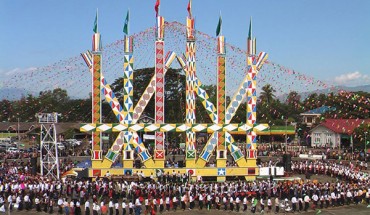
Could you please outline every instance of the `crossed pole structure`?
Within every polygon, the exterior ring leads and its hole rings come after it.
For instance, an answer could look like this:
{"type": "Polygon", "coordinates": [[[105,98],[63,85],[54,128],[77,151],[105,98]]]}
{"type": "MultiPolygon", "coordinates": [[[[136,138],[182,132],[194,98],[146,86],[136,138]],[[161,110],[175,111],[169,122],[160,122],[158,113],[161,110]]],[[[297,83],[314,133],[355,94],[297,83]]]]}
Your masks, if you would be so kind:
{"type": "Polygon", "coordinates": [[[186,21],[186,34],[187,38],[185,55],[179,56],[170,51],[164,56],[164,18],[157,15],[155,33],[155,73],[136,105],[133,104],[133,86],[134,64],[133,37],[128,35],[124,36],[123,91],[123,107],[119,102],[111,88],[103,76],[101,64],[102,56],[100,38],[100,33],[95,33],[93,37],[93,50],[81,54],[92,75],[93,104],[92,109],[93,116],[92,123],[82,123],[80,130],[84,132],[92,132],[93,136],[92,145],[92,166],[88,171],[89,177],[102,176],[108,171],[115,175],[122,175],[139,170],[133,166],[136,153],[146,169],[139,169],[146,175],[156,174],[159,170],[169,172],[175,171],[182,174],[190,174],[193,178],[198,175],[207,176],[216,176],[218,181],[225,181],[227,176],[242,176],[248,179],[254,179],[259,173],[256,163],[257,154],[256,141],[256,132],[266,130],[270,127],[266,124],[256,124],[256,75],[267,58],[267,54],[263,52],[256,55],[255,39],[250,39],[252,30],[250,25],[248,41],[247,66],[248,73],[243,80],[226,108],[226,53],[224,36],[218,36],[217,41],[217,105],[213,104],[196,74],[196,32],[194,28],[194,20],[190,15],[186,21]],[[186,116],[185,123],[165,123],[164,102],[164,91],[165,75],[175,58],[186,73],[186,116]],[[186,167],[181,169],[165,168],[165,148],[163,132],[186,132],[186,167]],[[101,94],[109,104],[119,123],[111,123],[105,124],[101,123],[101,94]],[[137,123],[145,108],[153,96],[155,100],[155,124],[150,124],[137,123]],[[208,124],[202,123],[196,123],[195,103],[197,95],[210,118],[212,123],[208,124]],[[106,154],[102,156],[101,132],[120,132],[106,154]],[[149,153],[137,132],[155,132],[155,147],[153,156],[149,153]],[[247,123],[230,123],[238,109],[244,99],[247,99],[247,123]],[[230,132],[242,131],[247,133],[247,149],[246,154],[237,146],[230,132]],[[199,155],[196,150],[196,132],[204,132],[212,134],[199,155]],[[236,167],[226,167],[228,151],[238,166],[236,167]],[[216,150],[216,168],[205,167],[216,150]],[[110,168],[120,155],[122,155],[123,168],[110,168]],[[249,41],[252,40],[250,48],[249,41]],[[98,40],[94,39],[98,36],[98,40]]]}

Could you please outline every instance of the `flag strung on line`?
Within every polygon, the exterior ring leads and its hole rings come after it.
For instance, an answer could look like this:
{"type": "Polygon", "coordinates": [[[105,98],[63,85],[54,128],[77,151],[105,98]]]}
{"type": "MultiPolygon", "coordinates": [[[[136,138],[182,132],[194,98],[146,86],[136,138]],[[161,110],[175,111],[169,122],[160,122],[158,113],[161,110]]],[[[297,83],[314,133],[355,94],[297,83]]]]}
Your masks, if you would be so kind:
{"type": "Polygon", "coordinates": [[[123,31],[127,36],[129,33],[129,11],[128,9],[127,13],[123,29],[123,31]]]}
{"type": "Polygon", "coordinates": [[[192,0],[189,0],[188,4],[187,9],[189,16],[189,18],[192,18],[191,8],[192,4],[192,0]]]}
{"type": "Polygon", "coordinates": [[[98,9],[96,12],[96,15],[94,23],[94,28],[93,29],[94,33],[97,33],[98,31],[98,9]]]}
{"type": "Polygon", "coordinates": [[[221,15],[220,14],[219,20],[216,31],[216,36],[220,36],[219,35],[221,31],[222,19],[221,15]]]}
{"type": "Polygon", "coordinates": [[[160,0],[156,0],[155,9],[156,13],[156,17],[158,17],[159,12],[160,0]]]}

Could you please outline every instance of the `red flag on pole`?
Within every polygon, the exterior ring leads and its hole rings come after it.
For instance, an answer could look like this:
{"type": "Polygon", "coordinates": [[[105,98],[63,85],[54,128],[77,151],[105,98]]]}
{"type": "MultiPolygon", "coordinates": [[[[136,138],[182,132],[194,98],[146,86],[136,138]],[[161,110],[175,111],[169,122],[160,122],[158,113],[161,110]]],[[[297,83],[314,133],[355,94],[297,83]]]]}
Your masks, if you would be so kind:
{"type": "Polygon", "coordinates": [[[187,10],[189,14],[189,18],[193,17],[192,16],[191,11],[191,0],[189,0],[187,8],[187,10]]]}
{"type": "Polygon", "coordinates": [[[158,17],[159,10],[160,0],[157,0],[155,5],[156,17],[158,17]]]}

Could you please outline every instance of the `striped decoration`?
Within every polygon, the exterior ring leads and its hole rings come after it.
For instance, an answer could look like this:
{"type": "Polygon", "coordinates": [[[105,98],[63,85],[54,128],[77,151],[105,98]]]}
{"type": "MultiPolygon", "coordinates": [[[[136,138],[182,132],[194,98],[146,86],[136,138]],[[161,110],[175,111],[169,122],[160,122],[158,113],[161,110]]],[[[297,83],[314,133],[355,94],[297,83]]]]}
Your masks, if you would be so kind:
{"type": "Polygon", "coordinates": [[[94,35],[93,33],[92,44],[92,51],[95,52],[101,51],[102,47],[101,40],[101,35],[99,33],[95,33],[94,35]]]}
{"type": "Polygon", "coordinates": [[[220,54],[226,54],[225,43],[225,37],[223,36],[219,36],[217,39],[218,43],[217,44],[217,53],[220,54]]]}
{"type": "MultiPolygon", "coordinates": [[[[155,44],[155,72],[156,76],[155,85],[155,122],[158,123],[164,123],[165,119],[164,110],[164,84],[165,80],[164,69],[164,41],[156,41],[155,44]]],[[[156,132],[155,135],[155,151],[160,151],[164,150],[164,136],[162,132],[156,132]]],[[[164,159],[164,155],[160,152],[156,153],[155,154],[155,159],[164,159]]]]}
{"type": "Polygon", "coordinates": [[[187,27],[186,30],[187,39],[190,40],[195,40],[195,30],[194,26],[195,22],[193,18],[191,18],[187,17],[186,24],[187,27]]]}
{"type": "MultiPolygon", "coordinates": [[[[253,55],[252,56],[248,56],[248,62],[247,60],[248,66],[247,71],[248,71],[247,75],[249,80],[248,81],[247,105],[247,123],[252,124],[256,124],[256,104],[257,100],[256,89],[256,78],[257,74],[256,65],[256,57],[257,56],[253,55]]],[[[256,149],[256,138],[257,136],[255,131],[248,131],[247,134],[247,158],[251,159],[255,158],[253,151],[254,150],[256,149]]]]}
{"type": "Polygon", "coordinates": [[[129,36],[125,35],[124,38],[124,52],[127,53],[133,53],[133,36],[129,36]]]}
{"type": "Polygon", "coordinates": [[[156,36],[157,40],[163,40],[164,38],[164,18],[161,16],[157,16],[156,29],[156,36]]]}

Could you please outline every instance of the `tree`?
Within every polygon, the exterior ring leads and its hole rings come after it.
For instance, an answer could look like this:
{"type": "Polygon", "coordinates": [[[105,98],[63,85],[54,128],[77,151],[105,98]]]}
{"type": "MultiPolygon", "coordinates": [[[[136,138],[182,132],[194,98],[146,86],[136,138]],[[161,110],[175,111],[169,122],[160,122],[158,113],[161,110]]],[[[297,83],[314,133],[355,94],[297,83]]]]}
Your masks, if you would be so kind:
{"type": "Polygon", "coordinates": [[[262,103],[266,103],[269,104],[273,101],[275,97],[274,93],[276,92],[270,84],[266,84],[266,85],[262,87],[262,91],[260,95],[260,99],[262,103]]]}

